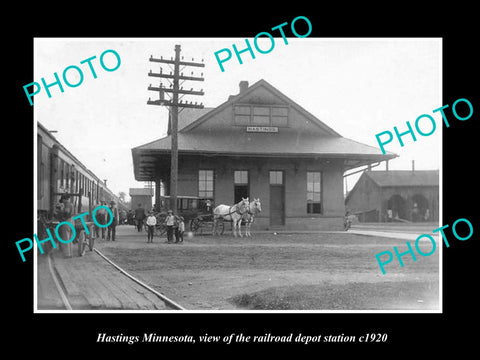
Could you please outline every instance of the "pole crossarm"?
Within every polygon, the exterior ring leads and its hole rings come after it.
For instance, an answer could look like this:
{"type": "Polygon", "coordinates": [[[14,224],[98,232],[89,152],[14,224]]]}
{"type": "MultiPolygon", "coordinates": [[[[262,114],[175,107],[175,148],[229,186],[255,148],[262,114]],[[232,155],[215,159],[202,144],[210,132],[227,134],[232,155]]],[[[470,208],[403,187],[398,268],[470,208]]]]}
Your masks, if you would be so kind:
{"type": "MultiPolygon", "coordinates": [[[[147,102],[148,105],[168,106],[175,106],[175,104],[171,101],[167,100],[150,100],[150,98],[147,102]]],[[[180,107],[189,108],[198,108],[203,109],[205,105],[201,104],[193,104],[185,102],[180,101],[176,106],[180,107]]]]}
{"type": "Polygon", "coordinates": [[[156,77],[170,79],[186,80],[197,81],[204,81],[204,78],[202,77],[186,76],[181,75],[175,76],[177,75],[173,74],[155,73],[150,71],[147,76],[156,77]]]}
{"type": "MultiPolygon", "coordinates": [[[[168,64],[172,64],[174,65],[176,63],[175,60],[171,60],[154,58],[151,56],[149,60],[152,62],[164,63],[168,64]]],[[[188,66],[201,67],[205,67],[205,64],[203,63],[189,62],[179,61],[178,63],[179,65],[188,66]]]]}
{"type": "MultiPolygon", "coordinates": [[[[202,91],[188,90],[179,89],[178,92],[180,94],[199,95],[204,95],[204,92],[202,91]]],[[[173,93],[173,89],[171,89],[163,87],[157,87],[149,85],[148,90],[155,91],[161,91],[169,93],[173,93]]]]}

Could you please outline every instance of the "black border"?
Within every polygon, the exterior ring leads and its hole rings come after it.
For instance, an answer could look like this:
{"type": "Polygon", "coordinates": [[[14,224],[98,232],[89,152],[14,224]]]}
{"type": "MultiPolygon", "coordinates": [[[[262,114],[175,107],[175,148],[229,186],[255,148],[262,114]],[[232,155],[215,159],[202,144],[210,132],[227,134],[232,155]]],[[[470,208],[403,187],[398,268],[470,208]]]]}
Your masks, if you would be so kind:
{"type": "Polygon", "coordinates": [[[109,4],[105,10],[87,3],[64,9],[45,7],[19,12],[10,24],[16,24],[6,34],[11,36],[7,41],[8,52],[3,56],[8,84],[4,93],[8,100],[4,103],[9,115],[5,118],[4,171],[10,179],[3,184],[7,194],[5,223],[7,231],[3,247],[8,266],[4,311],[12,315],[7,326],[5,344],[13,350],[22,351],[27,347],[54,357],[89,354],[101,351],[135,354],[144,349],[158,357],[165,350],[174,350],[173,356],[185,351],[206,350],[211,353],[234,352],[246,349],[253,357],[259,348],[282,351],[292,347],[301,356],[309,351],[321,356],[323,350],[356,349],[370,351],[381,350],[384,355],[393,353],[384,351],[399,348],[405,355],[418,353],[420,348],[428,353],[460,345],[464,351],[475,343],[475,323],[470,320],[475,312],[475,268],[478,244],[478,216],[473,207],[477,198],[475,172],[475,138],[479,111],[478,87],[474,90],[475,81],[479,78],[475,31],[474,8],[457,3],[445,9],[443,5],[423,10],[401,3],[381,9],[358,5],[354,8],[342,3],[340,9],[328,9],[321,4],[313,3],[293,9],[293,4],[268,5],[261,13],[258,7],[245,4],[198,4],[179,6],[175,9],[153,3],[134,6],[121,3],[109,4]],[[443,74],[444,96],[443,104],[451,104],[446,113],[452,120],[451,106],[457,98],[467,98],[473,104],[474,116],[466,122],[451,120],[449,129],[443,127],[443,224],[451,224],[459,218],[469,218],[475,230],[472,238],[464,242],[453,240],[449,249],[444,247],[443,314],[123,314],[33,314],[33,255],[23,264],[13,242],[34,233],[31,221],[33,210],[33,108],[28,105],[22,86],[33,81],[33,37],[227,37],[234,36],[248,38],[300,15],[308,17],[314,27],[310,37],[443,37],[443,74]],[[388,341],[384,344],[311,344],[307,346],[296,344],[211,344],[207,345],[165,344],[100,344],[95,342],[98,332],[117,334],[140,335],[146,332],[169,335],[192,334],[228,335],[232,333],[250,335],[300,333],[310,335],[321,333],[360,335],[367,332],[388,333],[388,341]]]}

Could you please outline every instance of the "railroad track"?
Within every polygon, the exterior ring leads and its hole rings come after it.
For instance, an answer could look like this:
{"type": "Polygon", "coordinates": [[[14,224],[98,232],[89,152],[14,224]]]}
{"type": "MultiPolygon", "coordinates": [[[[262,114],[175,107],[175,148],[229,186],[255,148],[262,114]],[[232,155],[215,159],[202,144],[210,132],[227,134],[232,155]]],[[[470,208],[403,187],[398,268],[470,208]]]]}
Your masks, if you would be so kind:
{"type": "MultiPolygon", "coordinates": [[[[128,278],[141,286],[146,289],[160,299],[165,303],[166,307],[172,310],[187,310],[180,305],[141,281],[130,274],[123,269],[98,250],[99,249],[94,248],[93,250],[97,254],[104,260],[116,268],[121,273],[128,278]]],[[[56,287],[59,293],[64,306],[66,310],[73,310],[71,305],[61,283],[61,281],[57,272],[52,264],[51,255],[48,255],[48,266],[52,277],[56,287]]]]}

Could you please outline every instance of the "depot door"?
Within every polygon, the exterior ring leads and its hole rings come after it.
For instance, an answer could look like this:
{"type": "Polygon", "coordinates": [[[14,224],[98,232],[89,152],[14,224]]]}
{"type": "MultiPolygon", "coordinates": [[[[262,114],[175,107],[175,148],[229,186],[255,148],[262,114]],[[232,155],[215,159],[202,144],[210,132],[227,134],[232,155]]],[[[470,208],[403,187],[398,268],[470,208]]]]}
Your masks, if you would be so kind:
{"type": "Polygon", "coordinates": [[[270,225],[284,225],[285,223],[284,183],[284,171],[270,171],[270,225]]]}

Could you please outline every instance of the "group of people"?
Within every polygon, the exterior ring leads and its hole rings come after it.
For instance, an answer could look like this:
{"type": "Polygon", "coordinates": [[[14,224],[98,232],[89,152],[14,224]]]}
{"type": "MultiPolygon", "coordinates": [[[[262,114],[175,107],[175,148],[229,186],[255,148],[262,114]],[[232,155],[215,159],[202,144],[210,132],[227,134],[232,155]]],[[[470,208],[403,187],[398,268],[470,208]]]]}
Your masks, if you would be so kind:
{"type": "Polygon", "coordinates": [[[173,215],[172,210],[168,210],[166,218],[164,224],[167,229],[166,234],[167,232],[167,243],[173,243],[173,236],[175,233],[175,243],[183,243],[183,236],[185,229],[185,225],[183,216],[173,215]]]}
{"type": "MultiPolygon", "coordinates": [[[[172,210],[168,210],[167,215],[163,224],[166,228],[167,239],[166,243],[183,243],[183,236],[185,229],[184,217],[180,216],[174,215],[172,210]],[[173,238],[175,234],[175,242],[173,238]]],[[[134,215],[135,224],[138,232],[141,232],[145,222],[147,230],[147,243],[152,243],[153,241],[155,227],[157,224],[157,219],[154,214],[153,210],[150,210],[147,216],[144,209],[139,203],[134,215]]]]}
{"type": "MultiPolygon", "coordinates": [[[[116,205],[115,201],[111,200],[109,208],[113,216],[113,220],[107,228],[106,241],[115,241],[116,231],[116,227],[119,223],[120,216],[119,211],[116,205]]],[[[95,217],[98,223],[102,225],[107,224],[110,220],[110,215],[108,211],[104,208],[99,208],[96,212],[95,217]]],[[[103,226],[101,229],[101,235],[102,239],[105,239],[105,229],[103,226]]],[[[96,226],[95,227],[96,236],[99,237],[100,227],[96,226]]],[[[100,205],[107,206],[106,201],[102,201],[100,205]]]]}

